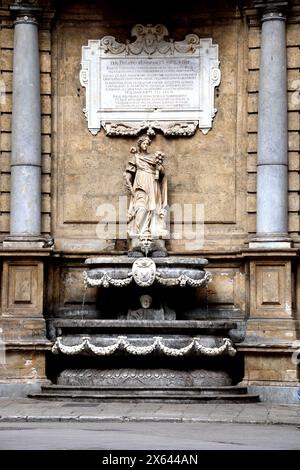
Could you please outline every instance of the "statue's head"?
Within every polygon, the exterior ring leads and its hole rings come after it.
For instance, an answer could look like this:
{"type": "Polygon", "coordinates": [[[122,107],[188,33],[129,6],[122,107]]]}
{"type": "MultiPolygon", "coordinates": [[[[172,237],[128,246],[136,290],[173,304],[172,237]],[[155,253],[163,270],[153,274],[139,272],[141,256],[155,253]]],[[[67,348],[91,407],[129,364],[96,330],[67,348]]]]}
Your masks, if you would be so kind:
{"type": "Polygon", "coordinates": [[[149,136],[147,135],[146,135],[139,138],[137,143],[140,150],[147,150],[147,149],[151,144],[151,140],[149,136]]]}

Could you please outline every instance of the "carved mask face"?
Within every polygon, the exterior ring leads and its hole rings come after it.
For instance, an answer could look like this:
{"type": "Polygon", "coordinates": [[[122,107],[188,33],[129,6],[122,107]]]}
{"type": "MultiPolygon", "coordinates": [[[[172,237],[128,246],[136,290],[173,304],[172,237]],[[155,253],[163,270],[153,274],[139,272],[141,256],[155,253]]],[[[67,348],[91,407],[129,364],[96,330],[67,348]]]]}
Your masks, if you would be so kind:
{"type": "Polygon", "coordinates": [[[155,280],[156,270],[156,266],[153,260],[149,258],[140,258],[134,262],[132,269],[133,277],[137,285],[144,287],[152,285],[155,280]]]}
{"type": "Polygon", "coordinates": [[[155,50],[157,40],[155,35],[153,34],[151,30],[147,30],[149,31],[146,33],[144,38],[146,47],[149,52],[154,52],[155,50]]]}

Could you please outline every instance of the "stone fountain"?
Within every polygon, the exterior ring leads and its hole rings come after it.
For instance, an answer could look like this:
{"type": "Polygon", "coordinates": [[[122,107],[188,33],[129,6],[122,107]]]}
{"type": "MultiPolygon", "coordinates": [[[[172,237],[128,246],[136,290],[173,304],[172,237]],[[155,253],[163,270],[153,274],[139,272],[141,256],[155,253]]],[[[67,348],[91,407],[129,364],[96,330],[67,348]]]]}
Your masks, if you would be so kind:
{"type": "Polygon", "coordinates": [[[154,400],[208,401],[214,399],[226,401],[237,401],[254,399],[245,394],[245,389],[232,386],[230,373],[236,351],[229,334],[236,328],[235,322],[220,320],[192,320],[185,318],[183,314],[186,303],[201,289],[206,289],[212,275],[206,270],[207,260],[196,256],[169,256],[165,247],[167,206],[167,181],[163,162],[164,158],[163,152],[147,153],[151,138],[147,136],[139,139],[137,148],[133,147],[124,177],[130,196],[128,219],[129,255],[110,255],[87,259],[84,280],[86,288],[100,288],[97,319],[54,320],[52,327],[54,332],[52,352],[63,356],[67,367],[59,374],[56,386],[44,387],[43,396],[65,398],[75,397],[93,400],[135,399],[154,400]]]}

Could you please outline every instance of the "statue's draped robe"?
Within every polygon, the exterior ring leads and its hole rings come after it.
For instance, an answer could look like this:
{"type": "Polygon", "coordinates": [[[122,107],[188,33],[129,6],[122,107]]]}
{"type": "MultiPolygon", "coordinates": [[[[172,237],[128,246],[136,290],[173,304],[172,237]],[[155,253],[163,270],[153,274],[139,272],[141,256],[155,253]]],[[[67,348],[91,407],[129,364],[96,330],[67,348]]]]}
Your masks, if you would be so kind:
{"type": "Polygon", "coordinates": [[[133,186],[133,194],[131,197],[129,208],[129,232],[130,236],[145,236],[158,237],[164,235],[164,220],[160,215],[167,207],[167,180],[165,176],[158,172],[156,168],[155,155],[151,154],[146,154],[136,153],[130,158],[126,170],[134,175],[133,186]]]}

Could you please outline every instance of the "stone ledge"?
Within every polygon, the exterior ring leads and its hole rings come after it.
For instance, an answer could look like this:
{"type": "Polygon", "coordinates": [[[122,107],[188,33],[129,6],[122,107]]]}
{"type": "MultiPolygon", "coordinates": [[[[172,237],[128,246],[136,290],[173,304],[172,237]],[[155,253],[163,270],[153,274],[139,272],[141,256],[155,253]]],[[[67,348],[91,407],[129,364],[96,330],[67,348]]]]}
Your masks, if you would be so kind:
{"type": "Polygon", "coordinates": [[[240,343],[234,344],[239,352],[247,352],[256,353],[256,352],[260,354],[265,353],[278,353],[291,354],[298,349],[299,349],[299,345],[294,344],[294,342],[270,340],[271,341],[260,340],[255,341],[247,341],[240,343]]]}
{"type": "MultiPolygon", "coordinates": [[[[199,256],[176,256],[172,256],[151,258],[157,266],[183,266],[203,266],[208,264],[207,260],[202,258],[199,256]]],[[[137,258],[119,255],[114,256],[110,255],[108,256],[104,256],[86,259],[85,264],[94,266],[121,265],[131,266],[135,262],[137,258]]]]}
{"type": "Polygon", "coordinates": [[[13,250],[2,250],[0,246],[0,258],[19,258],[21,257],[26,259],[35,258],[42,258],[49,257],[51,254],[51,250],[47,249],[29,250],[21,250],[17,251],[13,250]]]}
{"type": "Polygon", "coordinates": [[[38,351],[50,351],[52,346],[51,342],[45,339],[37,339],[39,340],[21,341],[9,341],[5,342],[5,347],[6,351],[15,351],[20,350],[25,351],[23,350],[33,351],[31,350],[38,351]]]}
{"type": "Polygon", "coordinates": [[[48,251],[52,251],[53,240],[49,239],[16,239],[10,238],[12,239],[7,239],[2,241],[2,247],[3,251],[38,251],[43,250],[48,251]]]}
{"type": "Polygon", "coordinates": [[[73,328],[84,327],[88,328],[92,327],[105,328],[118,328],[122,329],[131,328],[135,329],[138,328],[150,328],[154,330],[163,329],[170,329],[178,330],[183,329],[187,330],[194,329],[219,329],[224,330],[236,328],[236,321],[227,321],[209,320],[205,321],[197,320],[179,320],[171,321],[165,320],[161,321],[141,320],[102,320],[90,319],[86,320],[82,319],[51,319],[51,323],[56,327],[73,328]]]}

